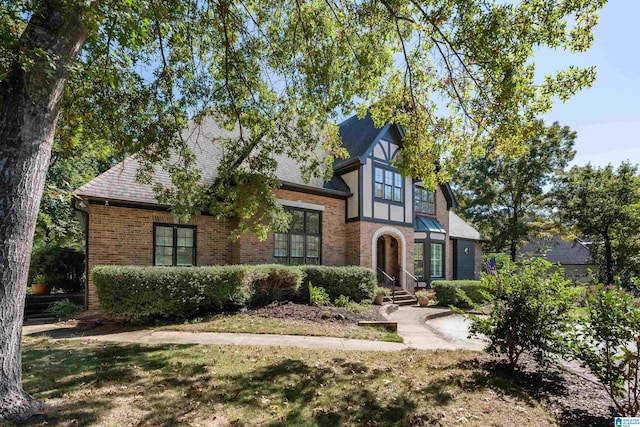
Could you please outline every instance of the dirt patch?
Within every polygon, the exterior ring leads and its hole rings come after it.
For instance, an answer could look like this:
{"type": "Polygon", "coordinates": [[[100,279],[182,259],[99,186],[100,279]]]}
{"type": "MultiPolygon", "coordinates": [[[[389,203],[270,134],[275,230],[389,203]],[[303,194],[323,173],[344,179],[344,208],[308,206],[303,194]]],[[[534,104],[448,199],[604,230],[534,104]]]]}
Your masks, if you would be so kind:
{"type": "Polygon", "coordinates": [[[493,374],[512,380],[528,392],[528,394],[537,400],[552,413],[561,425],[567,426],[595,427],[612,425],[615,417],[615,410],[603,388],[598,384],[580,375],[557,368],[541,368],[533,358],[523,355],[520,363],[520,368],[515,371],[509,369],[506,362],[486,359],[482,362],[486,369],[493,374]]]}
{"type": "Polygon", "coordinates": [[[336,322],[352,324],[356,323],[361,320],[380,321],[386,320],[380,313],[378,307],[374,307],[362,312],[353,311],[345,308],[335,307],[319,307],[307,305],[288,303],[283,304],[276,304],[263,308],[248,310],[245,314],[267,318],[271,318],[297,320],[306,320],[316,322],[336,322]]]}

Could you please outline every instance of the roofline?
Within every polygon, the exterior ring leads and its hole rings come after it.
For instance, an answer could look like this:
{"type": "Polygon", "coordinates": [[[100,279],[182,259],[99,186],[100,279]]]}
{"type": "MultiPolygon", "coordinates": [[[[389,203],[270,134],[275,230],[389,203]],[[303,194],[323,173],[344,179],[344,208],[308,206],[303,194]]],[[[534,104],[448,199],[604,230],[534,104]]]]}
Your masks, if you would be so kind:
{"type": "Polygon", "coordinates": [[[298,184],[285,181],[281,181],[281,189],[287,189],[304,193],[331,197],[335,198],[346,199],[352,196],[352,193],[329,189],[313,187],[305,185],[298,184]]]}
{"type": "Polygon", "coordinates": [[[348,172],[357,169],[363,163],[360,156],[355,156],[348,159],[342,161],[338,163],[334,167],[334,173],[343,172],[348,172]],[[345,169],[353,168],[349,170],[345,170],[345,169]]]}
{"type": "Polygon", "coordinates": [[[449,205],[449,207],[454,209],[458,208],[458,204],[455,198],[455,196],[451,187],[449,183],[445,183],[440,185],[440,186],[443,191],[443,193],[449,205]]]}

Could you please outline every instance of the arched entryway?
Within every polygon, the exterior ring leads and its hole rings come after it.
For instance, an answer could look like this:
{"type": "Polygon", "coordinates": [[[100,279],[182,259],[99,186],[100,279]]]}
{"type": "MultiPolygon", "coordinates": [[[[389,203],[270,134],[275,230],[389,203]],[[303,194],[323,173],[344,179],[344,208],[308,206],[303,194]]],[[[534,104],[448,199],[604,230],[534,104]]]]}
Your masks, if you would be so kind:
{"type": "Polygon", "coordinates": [[[391,285],[387,276],[396,279],[396,285],[400,276],[399,248],[399,244],[397,239],[390,235],[383,235],[378,237],[376,244],[376,263],[378,274],[378,280],[379,284],[388,286],[391,285]]]}
{"type": "Polygon", "coordinates": [[[403,233],[395,227],[391,226],[382,226],[373,233],[371,244],[372,252],[372,268],[377,272],[379,267],[392,277],[396,279],[396,286],[406,287],[406,277],[405,277],[407,257],[406,258],[407,249],[407,245],[405,237],[403,233]]]}

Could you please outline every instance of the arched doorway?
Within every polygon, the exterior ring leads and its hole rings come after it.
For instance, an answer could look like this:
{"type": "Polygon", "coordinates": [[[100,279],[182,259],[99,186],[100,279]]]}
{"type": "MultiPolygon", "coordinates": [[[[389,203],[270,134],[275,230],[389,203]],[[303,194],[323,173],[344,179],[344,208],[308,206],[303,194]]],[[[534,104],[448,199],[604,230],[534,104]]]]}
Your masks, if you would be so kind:
{"type": "Polygon", "coordinates": [[[391,281],[389,277],[395,279],[396,286],[400,284],[400,274],[399,243],[397,239],[390,235],[382,235],[377,238],[376,245],[376,264],[378,276],[378,284],[386,286],[391,286],[391,281]]]}

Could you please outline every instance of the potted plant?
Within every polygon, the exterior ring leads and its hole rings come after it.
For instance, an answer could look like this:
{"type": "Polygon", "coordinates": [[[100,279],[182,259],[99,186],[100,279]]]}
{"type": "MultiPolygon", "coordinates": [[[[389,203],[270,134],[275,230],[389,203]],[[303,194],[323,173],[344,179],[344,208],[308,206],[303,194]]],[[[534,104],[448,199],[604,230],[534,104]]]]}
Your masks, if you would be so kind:
{"type": "Polygon", "coordinates": [[[418,300],[418,304],[422,307],[426,307],[428,305],[431,298],[430,297],[426,290],[420,290],[415,293],[416,300],[417,299],[418,300]]]}
{"type": "Polygon", "coordinates": [[[38,274],[34,276],[32,285],[33,295],[48,295],[51,291],[52,285],[47,283],[47,277],[43,274],[38,274]]]}
{"type": "Polygon", "coordinates": [[[388,296],[390,293],[389,289],[382,287],[378,287],[375,293],[374,304],[378,305],[382,305],[385,296],[388,296]]]}

